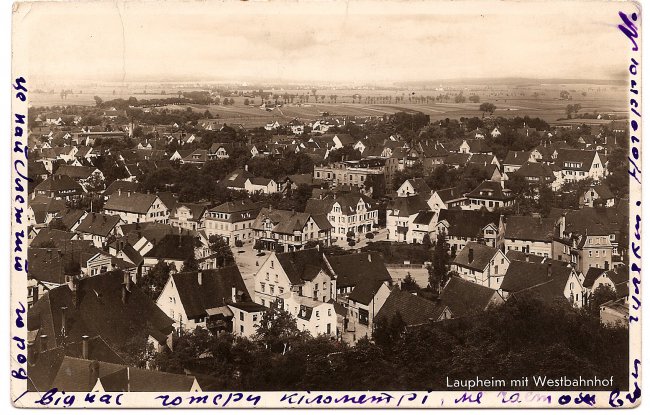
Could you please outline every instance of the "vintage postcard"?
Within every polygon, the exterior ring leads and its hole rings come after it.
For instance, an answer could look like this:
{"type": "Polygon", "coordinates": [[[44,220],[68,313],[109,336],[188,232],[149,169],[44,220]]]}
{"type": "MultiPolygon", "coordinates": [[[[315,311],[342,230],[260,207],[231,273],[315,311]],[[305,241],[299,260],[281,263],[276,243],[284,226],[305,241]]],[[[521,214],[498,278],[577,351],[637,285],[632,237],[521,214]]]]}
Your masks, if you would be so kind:
{"type": "Polygon", "coordinates": [[[11,140],[6,147],[12,155],[11,201],[11,400],[17,408],[631,408],[641,403],[641,129],[641,4],[631,1],[364,1],[117,1],[17,1],[12,10],[11,140]]]}

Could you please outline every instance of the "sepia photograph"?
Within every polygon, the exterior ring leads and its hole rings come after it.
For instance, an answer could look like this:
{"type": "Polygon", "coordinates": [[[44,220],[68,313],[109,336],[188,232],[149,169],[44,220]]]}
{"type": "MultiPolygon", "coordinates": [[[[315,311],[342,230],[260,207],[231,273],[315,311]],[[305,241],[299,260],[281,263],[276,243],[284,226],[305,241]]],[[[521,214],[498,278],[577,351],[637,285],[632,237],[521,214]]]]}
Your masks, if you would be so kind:
{"type": "Polygon", "coordinates": [[[255,1],[70,1],[16,1],[12,15],[11,142],[12,164],[11,305],[12,402],[16,407],[53,408],[109,407],[274,408],[634,407],[640,403],[641,159],[641,5],[631,1],[255,1]]]}

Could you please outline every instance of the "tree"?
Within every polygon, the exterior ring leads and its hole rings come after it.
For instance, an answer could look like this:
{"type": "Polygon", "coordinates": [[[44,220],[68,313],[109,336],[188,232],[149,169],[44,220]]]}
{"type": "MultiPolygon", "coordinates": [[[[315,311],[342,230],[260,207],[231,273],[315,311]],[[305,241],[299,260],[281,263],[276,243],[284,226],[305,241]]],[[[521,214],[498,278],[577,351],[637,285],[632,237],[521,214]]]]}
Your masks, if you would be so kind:
{"type": "Polygon", "coordinates": [[[560,93],[560,99],[565,100],[570,100],[571,98],[571,96],[569,92],[565,90],[561,90],[560,93]]]}
{"type": "Polygon", "coordinates": [[[376,326],[373,331],[373,339],[377,345],[386,350],[392,349],[396,343],[400,340],[404,332],[406,325],[399,311],[387,318],[381,318],[376,322],[376,326]]]}
{"type": "Polygon", "coordinates": [[[479,110],[483,112],[484,113],[488,113],[491,115],[495,112],[496,108],[496,105],[492,103],[486,102],[484,103],[483,103],[479,106],[479,110]]]}
{"type": "Polygon", "coordinates": [[[478,95],[474,94],[469,96],[469,101],[473,103],[478,103],[480,101],[480,97],[478,95]]]}
{"type": "Polygon", "coordinates": [[[101,107],[103,102],[103,100],[98,96],[94,96],[94,99],[97,107],[101,107]]]}
{"type": "Polygon", "coordinates": [[[264,313],[259,322],[256,332],[255,339],[265,344],[267,348],[272,351],[277,351],[281,350],[283,355],[290,349],[291,345],[304,337],[304,334],[298,329],[296,319],[287,311],[280,307],[277,303],[273,303],[264,313]]]}
{"type": "Polygon", "coordinates": [[[194,251],[192,251],[190,255],[188,257],[183,263],[181,270],[181,272],[195,272],[199,270],[199,265],[194,253],[194,251]]]}
{"type": "Polygon", "coordinates": [[[419,291],[420,288],[409,272],[408,272],[406,276],[402,282],[401,283],[401,290],[409,292],[415,292],[419,291]]]}
{"type": "Polygon", "coordinates": [[[438,235],[434,251],[433,261],[432,265],[428,267],[429,275],[429,287],[439,293],[448,280],[448,273],[450,258],[446,240],[446,236],[444,232],[440,232],[438,235]]]}
{"type": "Polygon", "coordinates": [[[600,306],[606,302],[617,299],[617,293],[611,286],[607,285],[601,284],[589,295],[586,309],[588,313],[595,317],[599,318],[600,314],[600,306]]]}
{"type": "Polygon", "coordinates": [[[159,260],[154,267],[149,270],[146,274],[137,279],[137,283],[138,287],[154,301],[156,300],[167,282],[171,274],[176,272],[176,268],[173,264],[169,264],[163,260],[159,260]]]}
{"type": "Polygon", "coordinates": [[[217,264],[217,266],[222,267],[234,264],[234,256],[232,251],[229,245],[224,238],[219,235],[213,235],[209,237],[210,249],[214,253],[217,264]]]}

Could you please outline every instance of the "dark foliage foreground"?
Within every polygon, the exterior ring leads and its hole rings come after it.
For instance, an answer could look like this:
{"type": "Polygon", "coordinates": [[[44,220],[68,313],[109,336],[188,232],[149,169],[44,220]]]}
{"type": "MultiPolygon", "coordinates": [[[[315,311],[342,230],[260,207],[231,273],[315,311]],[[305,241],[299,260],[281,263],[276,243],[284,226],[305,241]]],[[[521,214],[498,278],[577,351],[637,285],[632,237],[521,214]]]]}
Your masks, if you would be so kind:
{"type": "Polygon", "coordinates": [[[174,345],[174,351],[158,355],[155,362],[161,370],[182,373],[187,370],[195,374],[208,375],[216,380],[215,388],[222,390],[446,390],[446,378],[467,379],[481,378],[514,379],[536,376],[582,378],[614,376],[614,386],[626,391],[628,374],[628,331],[623,328],[606,328],[590,313],[573,309],[560,302],[550,306],[536,298],[519,298],[474,318],[455,320],[404,329],[398,316],[395,321],[383,322],[376,328],[374,342],[364,339],[353,347],[324,338],[312,338],[296,330],[295,322],[285,316],[264,316],[265,326],[254,340],[233,337],[229,335],[213,336],[203,329],[179,338],[174,345]]]}

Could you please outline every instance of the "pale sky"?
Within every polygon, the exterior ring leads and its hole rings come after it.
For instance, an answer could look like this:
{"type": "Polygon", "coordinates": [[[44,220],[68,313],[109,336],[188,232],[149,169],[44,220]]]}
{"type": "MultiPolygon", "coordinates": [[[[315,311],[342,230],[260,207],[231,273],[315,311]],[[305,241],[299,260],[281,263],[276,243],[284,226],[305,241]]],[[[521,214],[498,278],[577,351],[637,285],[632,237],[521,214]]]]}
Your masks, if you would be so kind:
{"type": "Polygon", "coordinates": [[[23,3],[14,14],[14,48],[23,45],[30,75],[34,81],[61,80],[133,81],[192,80],[215,81],[284,81],[329,83],[350,82],[392,82],[468,78],[524,77],[529,78],[616,79],[624,76],[630,42],[615,28],[619,23],[618,10],[634,11],[634,4],[614,2],[547,1],[543,2],[462,2],[425,1],[364,3],[360,1],[334,2],[277,1],[272,3],[254,2],[183,2],[165,1],[117,2],[23,3]]]}

